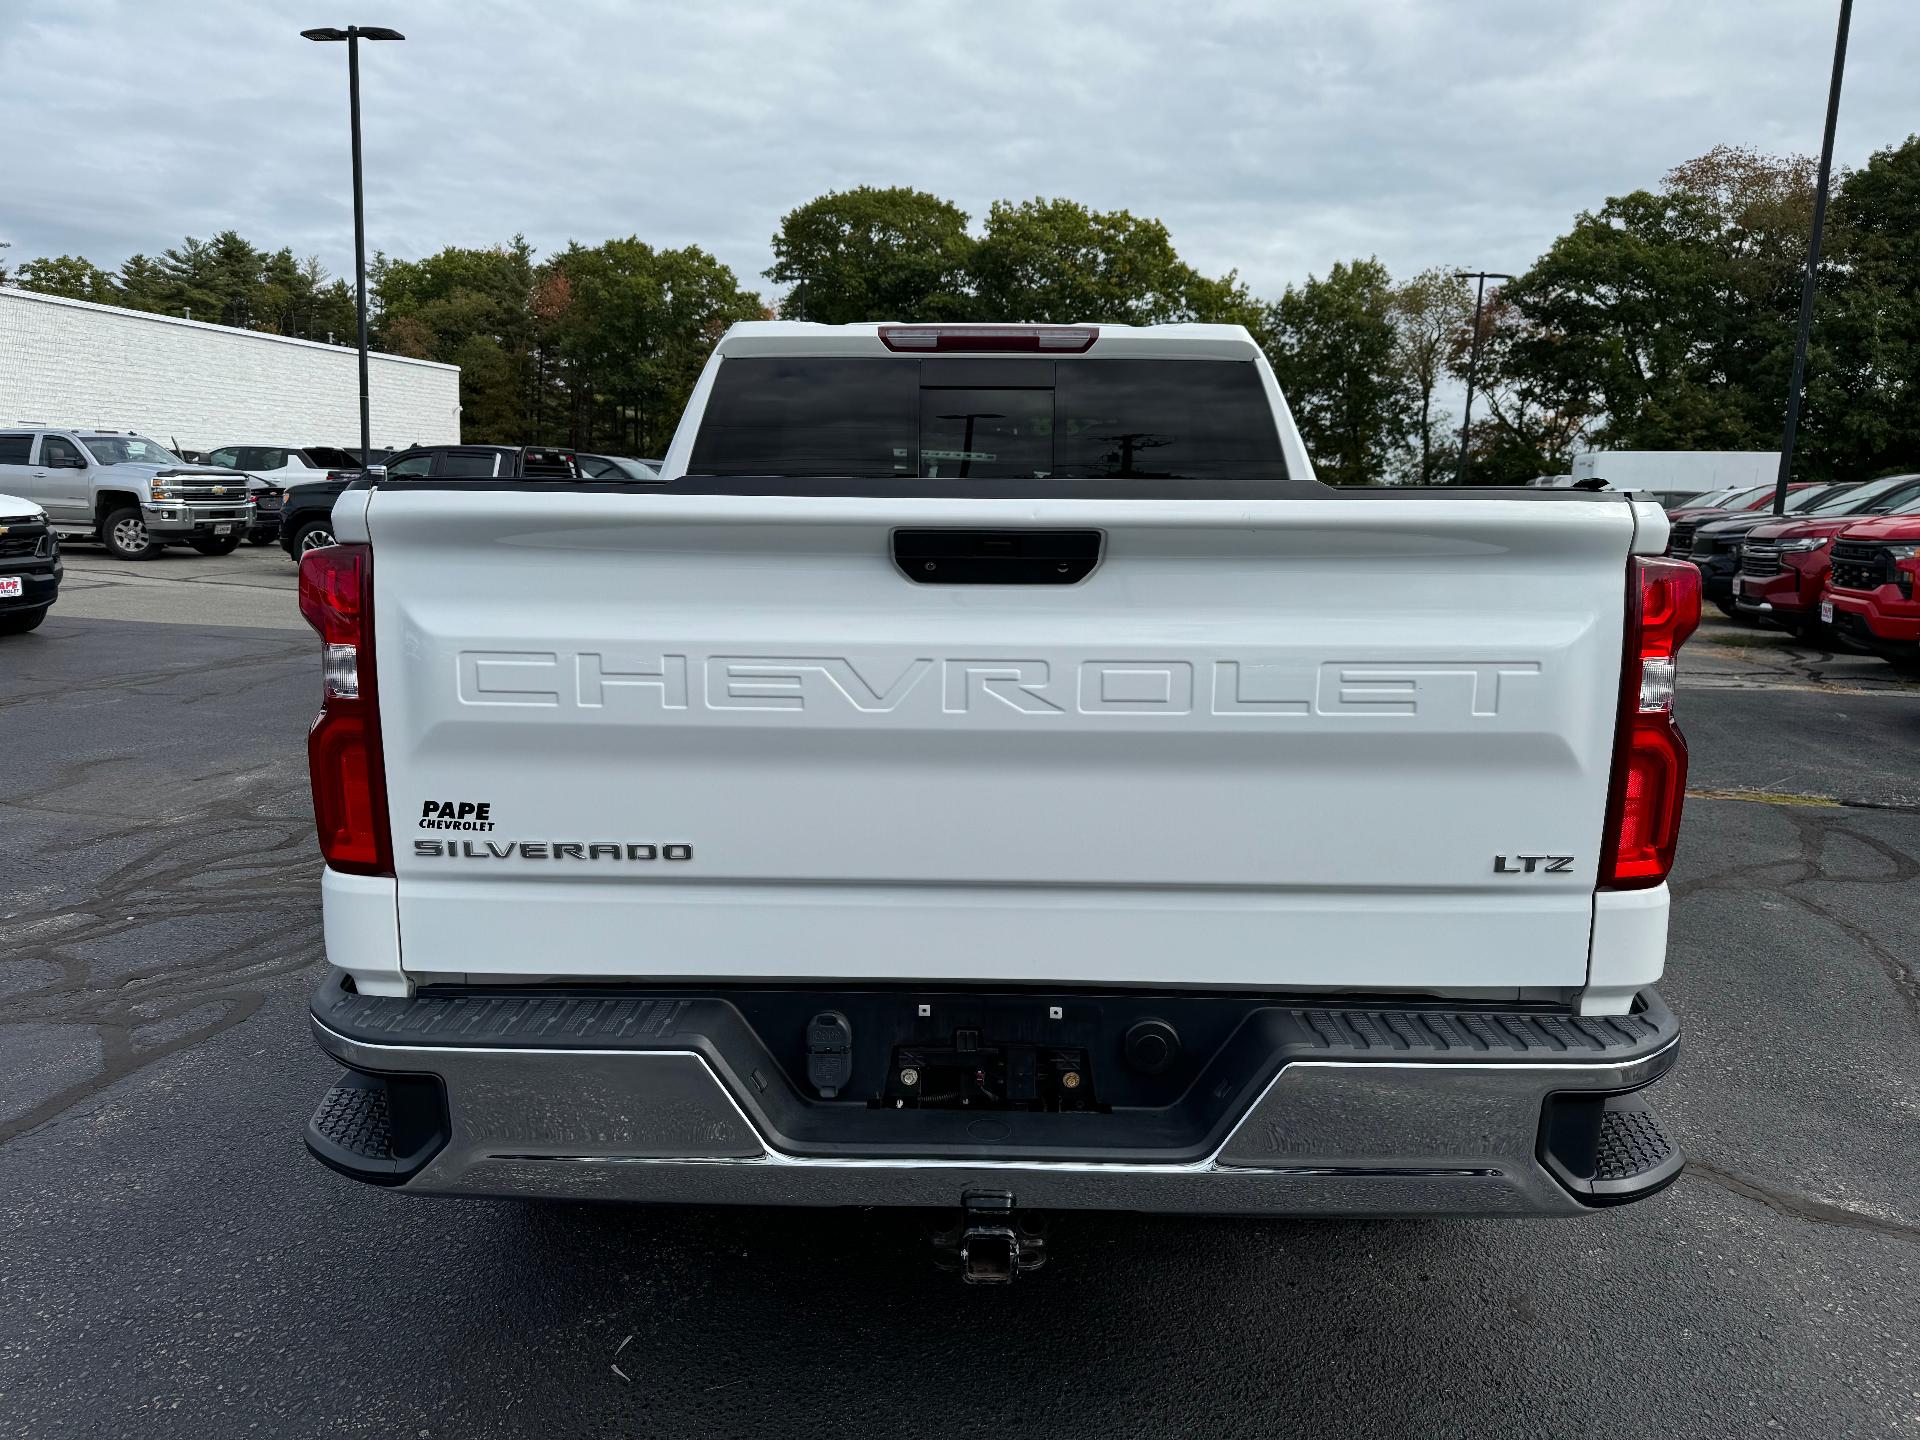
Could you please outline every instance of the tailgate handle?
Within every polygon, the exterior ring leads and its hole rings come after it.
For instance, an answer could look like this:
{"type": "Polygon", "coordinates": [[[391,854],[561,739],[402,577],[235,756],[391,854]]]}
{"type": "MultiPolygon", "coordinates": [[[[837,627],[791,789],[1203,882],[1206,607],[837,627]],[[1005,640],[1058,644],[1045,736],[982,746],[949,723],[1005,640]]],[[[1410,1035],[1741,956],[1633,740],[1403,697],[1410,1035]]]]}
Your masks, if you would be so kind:
{"type": "Polygon", "coordinates": [[[1018,529],[897,529],[892,534],[892,556],[897,569],[913,583],[945,585],[1071,585],[1089,576],[1100,560],[1102,539],[1100,531],[1079,529],[1022,528],[1018,529]]]}

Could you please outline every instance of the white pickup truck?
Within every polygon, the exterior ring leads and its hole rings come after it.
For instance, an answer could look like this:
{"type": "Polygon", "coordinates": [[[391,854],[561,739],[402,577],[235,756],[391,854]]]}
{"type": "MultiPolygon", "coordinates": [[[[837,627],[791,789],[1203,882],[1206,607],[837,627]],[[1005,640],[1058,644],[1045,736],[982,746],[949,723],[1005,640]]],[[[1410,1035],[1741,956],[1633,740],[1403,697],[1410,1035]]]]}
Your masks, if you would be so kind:
{"type": "Polygon", "coordinates": [[[301,606],[324,640],[324,706],[310,739],[329,970],[311,1009],[316,1040],[347,1069],[307,1127],[311,1151],[344,1174],[409,1192],[949,1209],[951,1248],[970,1279],[1007,1280],[1045,1254],[1029,1211],[1086,1209],[1310,1215],[1571,1215],[1653,1193],[1681,1168],[1640,1092],[1673,1064],[1678,1026],[1658,995],[1686,756],[1672,717],[1675,653],[1699,617],[1698,571],[1661,557],[1667,524],[1658,506],[1594,490],[1336,490],[1318,484],[1269,366],[1241,327],[845,326],[766,322],[731,329],[697,385],[658,482],[383,478],[341,495],[331,545],[302,560],[301,606]]]}

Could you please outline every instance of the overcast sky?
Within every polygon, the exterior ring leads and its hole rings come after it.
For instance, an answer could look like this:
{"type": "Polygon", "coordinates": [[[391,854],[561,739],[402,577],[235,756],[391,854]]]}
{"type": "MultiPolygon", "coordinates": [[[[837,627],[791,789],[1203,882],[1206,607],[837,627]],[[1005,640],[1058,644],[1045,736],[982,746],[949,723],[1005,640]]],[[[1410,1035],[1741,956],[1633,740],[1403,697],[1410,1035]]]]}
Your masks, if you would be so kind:
{"type": "MultiPolygon", "coordinates": [[[[618,235],[710,249],[764,293],[769,239],[783,213],[826,189],[909,184],[948,197],[979,218],[993,199],[1057,195],[1164,219],[1185,259],[1213,274],[1234,268],[1263,296],[1351,256],[1378,255],[1398,275],[1435,263],[1520,271],[1574,216],[1721,142],[1817,151],[1832,45],[1832,0],[1396,0],[1222,3],[1110,0],[709,0],[673,5],[590,0],[0,0],[0,127],[5,159],[0,228],[11,261],[71,251],[106,265],[231,226],[267,249],[286,245],[351,274],[345,48],[301,41],[301,27],[352,22],[397,26],[407,42],[362,47],[370,246],[403,258],[525,234],[541,251],[618,235]]],[[[1867,0],[1856,11],[1837,157],[1852,165],[1919,128],[1920,3],[1867,0]]]]}

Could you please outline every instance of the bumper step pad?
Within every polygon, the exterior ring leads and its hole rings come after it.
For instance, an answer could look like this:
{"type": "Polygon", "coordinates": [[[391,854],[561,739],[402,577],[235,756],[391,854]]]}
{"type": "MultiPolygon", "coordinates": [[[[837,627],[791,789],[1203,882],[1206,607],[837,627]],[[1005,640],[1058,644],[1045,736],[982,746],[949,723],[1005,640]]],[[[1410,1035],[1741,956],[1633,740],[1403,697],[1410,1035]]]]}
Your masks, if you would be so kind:
{"type": "Polygon", "coordinates": [[[1542,1128],[1542,1159],[1550,1171],[1583,1202],[1595,1206],[1615,1205],[1646,1197],[1674,1182],[1684,1167],[1684,1153],[1664,1133],[1641,1092],[1600,1096],[1556,1096],[1549,1104],[1542,1128]]]}
{"type": "Polygon", "coordinates": [[[399,1185],[419,1172],[445,1144],[450,1132],[443,1089],[437,1077],[426,1075],[384,1075],[348,1071],[326,1092],[307,1124],[305,1138],[310,1153],[330,1167],[354,1178],[378,1185],[399,1185]]]}
{"type": "Polygon", "coordinates": [[[1596,1184],[1631,1181],[1659,1170],[1678,1154],[1677,1148],[1663,1134],[1653,1113],[1640,1101],[1629,1107],[1623,1101],[1604,1112],[1600,1131],[1594,1177],[1596,1184]]]}
{"type": "Polygon", "coordinates": [[[385,1087],[365,1084],[367,1077],[347,1074],[323,1097],[309,1123],[317,1138],[350,1156],[384,1164],[393,1159],[389,1104],[385,1087]]]}

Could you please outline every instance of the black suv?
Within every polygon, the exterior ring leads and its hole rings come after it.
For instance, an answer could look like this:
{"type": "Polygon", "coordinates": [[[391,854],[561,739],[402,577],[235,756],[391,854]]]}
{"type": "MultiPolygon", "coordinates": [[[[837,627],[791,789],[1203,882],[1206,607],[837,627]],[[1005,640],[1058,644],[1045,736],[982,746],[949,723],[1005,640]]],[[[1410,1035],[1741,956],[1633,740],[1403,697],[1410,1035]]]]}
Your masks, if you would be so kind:
{"type": "Polygon", "coordinates": [[[39,506],[10,496],[0,497],[0,635],[24,634],[40,624],[58,594],[62,573],[58,540],[39,506]]]}
{"type": "MultiPolygon", "coordinates": [[[[417,446],[394,453],[385,460],[383,475],[389,479],[422,478],[474,479],[512,478],[580,479],[581,471],[572,452],[544,447],[519,447],[496,445],[417,446]]],[[[307,551],[334,543],[330,513],[338,496],[362,478],[364,472],[356,469],[328,471],[324,479],[288,487],[282,505],[279,543],[296,562],[307,551]]]]}

